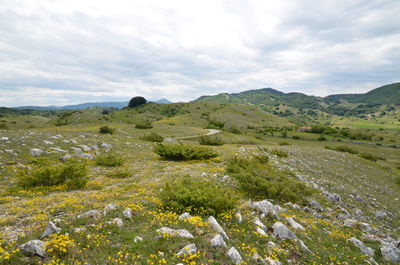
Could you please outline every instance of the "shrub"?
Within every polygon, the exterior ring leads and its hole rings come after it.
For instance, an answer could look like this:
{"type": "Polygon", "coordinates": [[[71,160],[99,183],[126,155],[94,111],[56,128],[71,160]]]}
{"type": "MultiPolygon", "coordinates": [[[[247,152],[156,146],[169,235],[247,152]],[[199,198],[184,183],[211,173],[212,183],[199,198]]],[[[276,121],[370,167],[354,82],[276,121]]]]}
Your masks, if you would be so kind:
{"type": "Polygon", "coordinates": [[[6,124],[2,123],[0,125],[0,130],[8,130],[9,128],[6,124]]]}
{"type": "Polygon", "coordinates": [[[153,128],[153,127],[151,123],[140,123],[142,124],[137,124],[136,123],[135,128],[140,129],[149,129],[153,128]]]}
{"type": "Polygon", "coordinates": [[[271,154],[276,155],[279,157],[286,157],[284,158],[288,157],[288,153],[282,150],[276,149],[272,149],[271,152],[271,154]]]}
{"type": "Polygon", "coordinates": [[[128,108],[133,108],[147,103],[146,99],[144,97],[138,96],[136,97],[134,97],[129,101],[128,108]]]}
{"type": "Polygon", "coordinates": [[[395,179],[395,183],[399,185],[400,185],[400,177],[398,177],[395,179]]]}
{"type": "Polygon", "coordinates": [[[328,149],[341,152],[346,152],[352,154],[358,154],[358,151],[351,148],[347,146],[339,146],[337,147],[326,147],[324,148],[328,149]]]}
{"type": "Polygon", "coordinates": [[[99,128],[99,133],[106,134],[113,134],[115,130],[114,128],[111,128],[107,126],[103,126],[99,128]]]}
{"type": "Polygon", "coordinates": [[[290,145],[289,143],[285,142],[279,142],[279,146],[290,145]]]}
{"type": "Polygon", "coordinates": [[[292,136],[293,139],[299,140],[300,138],[300,136],[296,135],[292,136]]]}
{"type": "Polygon", "coordinates": [[[326,137],[322,135],[317,139],[320,141],[325,141],[326,139],[326,137]]]}
{"type": "Polygon", "coordinates": [[[124,159],[120,156],[116,154],[112,153],[107,153],[99,155],[98,155],[95,160],[97,165],[102,166],[110,167],[119,166],[123,165],[124,159]]]}
{"type": "Polygon", "coordinates": [[[210,121],[209,122],[207,128],[210,129],[220,129],[224,128],[225,124],[224,122],[212,120],[210,121]]]}
{"type": "Polygon", "coordinates": [[[159,143],[154,146],[153,151],[160,156],[165,159],[172,160],[194,160],[207,159],[212,158],[218,155],[211,149],[204,147],[185,144],[173,144],[159,143]]]}
{"type": "Polygon", "coordinates": [[[236,134],[240,134],[242,133],[238,127],[234,125],[232,125],[226,129],[228,130],[226,131],[236,134]]]}
{"type": "Polygon", "coordinates": [[[300,181],[296,179],[286,172],[279,171],[267,163],[261,163],[257,158],[248,159],[236,157],[230,160],[227,164],[226,172],[238,182],[238,188],[251,198],[258,199],[268,198],[282,201],[301,202],[305,202],[306,197],[312,194],[313,190],[300,181]]]}
{"type": "Polygon", "coordinates": [[[378,160],[384,160],[386,159],[377,156],[371,155],[373,154],[365,153],[360,153],[359,156],[365,159],[367,159],[371,161],[376,162],[378,160]]]}
{"type": "Polygon", "coordinates": [[[220,137],[212,135],[204,135],[199,137],[199,144],[203,145],[220,146],[224,144],[224,142],[220,137]]]}
{"type": "Polygon", "coordinates": [[[132,173],[126,170],[117,170],[115,171],[109,172],[105,175],[108,177],[111,178],[126,178],[131,176],[132,174],[132,173]]]}
{"type": "Polygon", "coordinates": [[[168,181],[165,185],[160,195],[161,200],[164,206],[179,213],[186,211],[203,215],[217,215],[235,208],[239,196],[231,189],[207,180],[201,179],[194,179],[189,176],[183,176],[168,181]]]}
{"type": "Polygon", "coordinates": [[[31,187],[42,186],[52,186],[61,185],[65,184],[69,189],[77,189],[81,188],[85,186],[88,180],[87,174],[88,172],[87,168],[86,163],[76,160],[70,160],[62,164],[53,166],[43,165],[38,165],[30,172],[24,171],[20,171],[17,176],[18,180],[18,185],[25,188],[31,187]]]}
{"type": "Polygon", "coordinates": [[[139,138],[141,139],[141,140],[153,142],[161,142],[165,139],[162,136],[155,133],[149,133],[151,134],[147,134],[139,138]]]}

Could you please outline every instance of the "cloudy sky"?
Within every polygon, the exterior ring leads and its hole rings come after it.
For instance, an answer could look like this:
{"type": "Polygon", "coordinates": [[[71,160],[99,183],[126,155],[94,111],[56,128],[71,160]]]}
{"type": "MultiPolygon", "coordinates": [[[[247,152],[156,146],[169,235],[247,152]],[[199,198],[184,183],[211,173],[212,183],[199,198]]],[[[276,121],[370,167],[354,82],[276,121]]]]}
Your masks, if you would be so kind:
{"type": "Polygon", "coordinates": [[[356,93],[365,92],[381,85],[400,81],[400,0],[293,0],[289,1],[273,0],[203,0],[199,1],[185,0],[129,0],[125,1],[115,0],[0,0],[0,106],[37,105],[61,105],[94,101],[122,101],[138,94],[150,99],[167,98],[174,101],[188,101],[202,95],[270,87],[286,92],[296,91],[321,96],[337,93],[356,93]]]}

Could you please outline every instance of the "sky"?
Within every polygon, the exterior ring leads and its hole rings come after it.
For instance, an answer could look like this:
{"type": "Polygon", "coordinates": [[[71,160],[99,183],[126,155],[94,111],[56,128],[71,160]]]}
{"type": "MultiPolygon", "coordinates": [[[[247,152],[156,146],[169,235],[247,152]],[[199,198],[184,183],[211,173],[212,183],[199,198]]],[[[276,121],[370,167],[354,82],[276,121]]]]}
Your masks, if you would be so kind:
{"type": "Polygon", "coordinates": [[[288,1],[276,0],[203,0],[199,1],[181,0],[112,0],[0,0],[0,106],[43,105],[63,105],[87,102],[112,101],[126,101],[135,96],[143,96],[148,99],[166,98],[173,101],[190,101],[202,95],[211,95],[226,92],[230,93],[269,87],[285,92],[298,92],[320,96],[342,93],[363,93],[383,85],[400,81],[400,0],[294,0],[288,1]]]}

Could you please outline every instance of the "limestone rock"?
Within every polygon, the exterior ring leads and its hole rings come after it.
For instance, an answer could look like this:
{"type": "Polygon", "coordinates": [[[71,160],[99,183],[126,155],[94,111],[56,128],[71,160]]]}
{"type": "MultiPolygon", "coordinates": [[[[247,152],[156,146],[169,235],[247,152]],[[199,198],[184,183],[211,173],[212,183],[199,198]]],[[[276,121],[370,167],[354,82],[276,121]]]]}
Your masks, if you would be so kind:
{"type": "Polygon", "coordinates": [[[292,217],[287,217],[286,220],[290,226],[292,228],[296,230],[303,231],[305,231],[305,228],[300,224],[295,221],[294,220],[292,217]]]}
{"type": "Polygon", "coordinates": [[[212,216],[211,215],[208,219],[208,221],[211,225],[214,230],[221,235],[224,239],[229,240],[229,238],[223,229],[219,224],[216,219],[212,216]]]}
{"type": "Polygon", "coordinates": [[[30,151],[30,155],[34,157],[37,157],[43,154],[45,152],[41,149],[37,148],[32,148],[30,151]]]}
{"type": "Polygon", "coordinates": [[[385,244],[381,246],[380,250],[383,257],[393,263],[400,263],[400,249],[395,246],[396,245],[390,244],[385,244]]]}
{"type": "Polygon", "coordinates": [[[278,219],[277,209],[278,211],[279,209],[280,208],[276,208],[272,203],[267,200],[262,200],[264,201],[254,202],[249,202],[249,207],[253,208],[268,216],[271,216],[275,218],[276,219],[278,219]]]}
{"type": "Polygon", "coordinates": [[[116,210],[120,207],[119,206],[113,203],[109,203],[111,204],[108,204],[105,206],[103,212],[105,216],[108,212],[116,210]]]}
{"type": "Polygon", "coordinates": [[[40,257],[45,258],[47,255],[45,251],[45,242],[40,240],[32,240],[20,246],[21,252],[25,255],[31,257],[35,255],[39,256],[40,257]]]}
{"type": "Polygon", "coordinates": [[[241,256],[237,250],[235,250],[237,249],[233,247],[231,248],[230,248],[228,252],[227,253],[227,254],[230,258],[234,264],[240,264],[243,260],[241,256]]]}
{"type": "Polygon", "coordinates": [[[133,215],[132,210],[130,208],[126,208],[125,210],[124,208],[123,215],[124,217],[130,219],[132,219],[133,215]]]}
{"type": "Polygon", "coordinates": [[[214,236],[211,240],[211,245],[214,247],[227,247],[226,243],[225,242],[220,234],[218,234],[214,236]]]}
{"type": "Polygon", "coordinates": [[[87,212],[77,216],[79,217],[77,218],[90,218],[97,219],[101,218],[102,215],[101,214],[98,210],[91,210],[87,212]]]}
{"type": "Polygon", "coordinates": [[[183,220],[191,217],[192,216],[188,213],[186,212],[184,213],[179,216],[179,220],[183,220]]]}
{"type": "Polygon", "coordinates": [[[297,239],[296,235],[286,227],[287,226],[280,222],[276,222],[273,226],[273,234],[283,240],[284,239],[288,239],[293,240],[297,239]]]}
{"type": "Polygon", "coordinates": [[[192,244],[187,245],[180,250],[177,254],[178,256],[194,254],[197,252],[197,248],[195,244],[192,243],[192,244]]]}
{"type": "Polygon", "coordinates": [[[160,234],[165,234],[173,236],[181,237],[186,238],[194,238],[194,236],[188,231],[184,229],[173,229],[166,227],[159,228],[161,229],[155,230],[160,234]]]}
{"type": "Polygon", "coordinates": [[[62,228],[58,228],[51,220],[47,225],[41,237],[42,238],[48,237],[49,236],[53,234],[57,234],[60,233],[61,229],[62,228]]]}
{"type": "Polygon", "coordinates": [[[373,256],[374,255],[374,251],[370,248],[365,246],[363,242],[353,237],[348,240],[353,243],[353,244],[359,248],[362,253],[369,256],[373,256]]]}

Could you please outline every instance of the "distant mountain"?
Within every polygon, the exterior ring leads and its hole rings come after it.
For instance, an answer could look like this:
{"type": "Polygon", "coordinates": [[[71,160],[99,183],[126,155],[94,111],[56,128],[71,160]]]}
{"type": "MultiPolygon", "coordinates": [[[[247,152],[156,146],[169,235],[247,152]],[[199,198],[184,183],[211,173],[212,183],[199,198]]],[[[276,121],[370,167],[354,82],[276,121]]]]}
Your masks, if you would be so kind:
{"type": "Polygon", "coordinates": [[[287,104],[287,105],[299,108],[318,108],[322,102],[322,99],[318,97],[306,95],[301,93],[284,93],[274,89],[270,88],[263,88],[261,89],[244,91],[244,92],[230,94],[224,93],[213,96],[203,96],[195,100],[196,101],[212,102],[225,103],[252,104],[270,106],[278,106],[281,104],[287,104]]]}
{"type": "Polygon", "coordinates": [[[383,86],[375,89],[367,93],[361,94],[341,94],[324,97],[319,97],[307,95],[300,93],[284,93],[271,88],[265,88],[254,90],[250,90],[238,93],[234,93],[230,94],[224,93],[212,96],[203,96],[195,100],[196,101],[226,103],[251,104],[266,106],[278,106],[284,104],[291,107],[323,110],[327,112],[339,115],[354,115],[373,111],[372,107],[388,104],[395,104],[400,105],[400,83],[394,83],[392,84],[383,86]]]}
{"type": "Polygon", "coordinates": [[[386,104],[400,104],[400,83],[395,83],[387,85],[372,90],[366,93],[362,94],[340,94],[328,96],[324,98],[324,101],[328,103],[338,103],[343,100],[352,103],[358,103],[379,105],[386,104]]]}
{"type": "MultiPolygon", "coordinates": [[[[16,107],[16,109],[23,109],[42,110],[70,110],[83,109],[95,107],[116,108],[120,109],[127,106],[128,105],[128,101],[124,102],[92,102],[73,105],[59,106],[24,106],[16,107]]],[[[158,100],[150,100],[150,102],[152,102],[162,104],[166,104],[173,103],[167,99],[160,99],[158,100]]]]}

